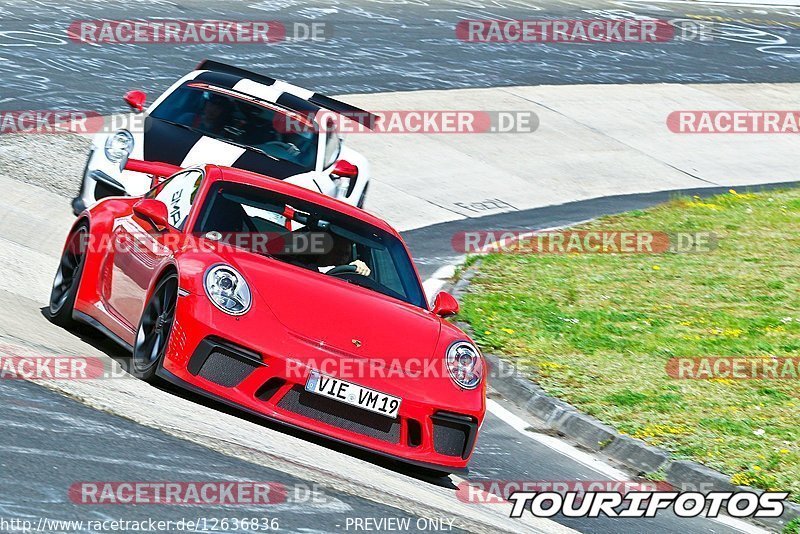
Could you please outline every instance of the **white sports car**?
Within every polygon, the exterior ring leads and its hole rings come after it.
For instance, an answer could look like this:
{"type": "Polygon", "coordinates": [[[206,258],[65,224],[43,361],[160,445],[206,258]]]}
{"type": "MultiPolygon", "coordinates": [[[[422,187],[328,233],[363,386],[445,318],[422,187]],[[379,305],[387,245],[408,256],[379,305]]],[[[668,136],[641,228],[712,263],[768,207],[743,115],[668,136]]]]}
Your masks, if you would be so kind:
{"type": "Polygon", "coordinates": [[[209,163],[245,169],[311,189],[359,207],[363,207],[370,176],[369,164],[364,156],[345,146],[336,126],[341,116],[370,128],[374,125],[375,116],[358,108],[285,82],[211,60],[204,60],[196,69],[177,81],[145,110],[146,95],[140,91],[129,91],[124,98],[134,112],[121,118],[124,126],[112,132],[98,134],[94,137],[84,174],[81,190],[71,204],[76,215],[106,196],[142,195],[154,185],[153,177],[123,168],[128,158],[167,163],[184,167],[209,163]]]}

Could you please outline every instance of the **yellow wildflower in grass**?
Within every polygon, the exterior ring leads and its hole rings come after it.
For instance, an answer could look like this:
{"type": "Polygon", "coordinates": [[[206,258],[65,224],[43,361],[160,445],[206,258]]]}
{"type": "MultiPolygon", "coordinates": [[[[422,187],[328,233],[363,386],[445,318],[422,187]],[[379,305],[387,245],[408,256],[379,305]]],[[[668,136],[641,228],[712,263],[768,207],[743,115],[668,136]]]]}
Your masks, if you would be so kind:
{"type": "Polygon", "coordinates": [[[730,480],[733,485],[740,486],[748,486],[754,482],[754,479],[747,473],[737,473],[732,476],[730,480]]]}
{"type": "Polygon", "coordinates": [[[725,385],[735,384],[735,381],[731,379],[721,378],[711,378],[710,381],[720,384],[725,385]]]}
{"type": "Polygon", "coordinates": [[[735,197],[736,200],[742,200],[756,198],[757,195],[756,195],[752,193],[739,193],[737,192],[733,189],[729,189],[728,193],[729,192],[731,196],[735,197]]]}
{"type": "Polygon", "coordinates": [[[513,334],[516,332],[512,329],[508,328],[501,328],[501,332],[502,331],[509,334],[513,334]]]}
{"type": "Polygon", "coordinates": [[[653,265],[652,268],[654,270],[659,270],[662,268],[658,265],[653,265]]]}
{"type": "Polygon", "coordinates": [[[736,328],[727,329],[717,328],[707,328],[705,331],[710,335],[718,336],[723,337],[732,337],[737,338],[741,336],[744,331],[740,329],[736,328]]]}
{"type": "Polygon", "coordinates": [[[707,209],[713,211],[718,211],[722,210],[722,207],[716,204],[712,203],[705,202],[696,200],[686,203],[686,207],[693,208],[702,208],[707,209]]]}
{"type": "Polygon", "coordinates": [[[691,429],[685,425],[653,424],[649,424],[633,433],[632,437],[641,439],[677,435],[685,435],[690,433],[691,429]]]}

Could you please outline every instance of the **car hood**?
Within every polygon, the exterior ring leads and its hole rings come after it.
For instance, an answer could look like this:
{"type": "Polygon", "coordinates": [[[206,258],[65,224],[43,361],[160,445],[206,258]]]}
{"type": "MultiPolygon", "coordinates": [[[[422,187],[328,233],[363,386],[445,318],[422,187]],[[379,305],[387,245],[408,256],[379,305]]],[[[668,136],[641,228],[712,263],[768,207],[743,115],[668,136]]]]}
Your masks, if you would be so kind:
{"type": "Polygon", "coordinates": [[[274,159],[259,152],[234,145],[163,121],[155,117],[147,116],[145,121],[142,156],[144,160],[163,162],[186,167],[208,163],[233,167],[280,179],[306,172],[308,169],[287,161],[274,159]]]}
{"type": "Polygon", "coordinates": [[[232,253],[228,259],[243,275],[262,304],[268,306],[272,313],[286,329],[289,336],[313,349],[341,356],[390,359],[400,361],[410,359],[427,360],[433,355],[441,331],[441,320],[431,312],[361,287],[305,269],[249,253],[232,253]]]}

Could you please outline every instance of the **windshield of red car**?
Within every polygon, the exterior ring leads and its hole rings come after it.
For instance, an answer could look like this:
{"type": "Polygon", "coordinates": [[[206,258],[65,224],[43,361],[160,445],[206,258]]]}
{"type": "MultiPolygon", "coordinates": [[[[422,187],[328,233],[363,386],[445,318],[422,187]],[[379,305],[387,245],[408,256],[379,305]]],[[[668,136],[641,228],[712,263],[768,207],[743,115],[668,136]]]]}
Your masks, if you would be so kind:
{"type": "Polygon", "coordinates": [[[267,255],[274,259],[313,271],[322,276],[335,276],[340,279],[423,308],[427,308],[423,292],[410,258],[401,241],[391,233],[357,219],[318,205],[255,187],[228,182],[219,182],[212,185],[195,225],[194,233],[241,248],[267,255]],[[368,275],[352,272],[352,268],[345,267],[342,274],[331,270],[337,267],[349,266],[362,261],[369,271],[368,275]]]}
{"type": "Polygon", "coordinates": [[[269,156],[299,165],[298,173],[314,170],[317,158],[318,135],[313,128],[281,128],[281,125],[292,124],[282,110],[265,102],[261,103],[246,95],[236,96],[235,92],[218,90],[202,84],[188,82],[174,91],[150,113],[151,117],[194,130],[207,136],[252,148],[269,156]]]}

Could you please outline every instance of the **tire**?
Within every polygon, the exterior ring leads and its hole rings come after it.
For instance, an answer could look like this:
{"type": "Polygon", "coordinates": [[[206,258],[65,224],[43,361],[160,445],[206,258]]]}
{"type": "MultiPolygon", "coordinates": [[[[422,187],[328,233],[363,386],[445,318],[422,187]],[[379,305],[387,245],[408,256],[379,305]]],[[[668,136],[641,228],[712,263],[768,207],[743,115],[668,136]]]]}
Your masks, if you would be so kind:
{"type": "Polygon", "coordinates": [[[156,378],[156,372],[163,359],[169,341],[169,337],[174,321],[178,290],[178,277],[176,273],[172,272],[162,278],[157,284],[144,309],[136,335],[130,369],[131,374],[147,382],[154,382],[156,378]]]}
{"type": "Polygon", "coordinates": [[[73,230],[68,239],[61,257],[51,290],[48,314],[51,322],[65,328],[75,328],[76,322],[73,318],[74,304],[82,275],[86,256],[86,245],[88,241],[89,229],[87,222],[82,222],[73,230]]]}

